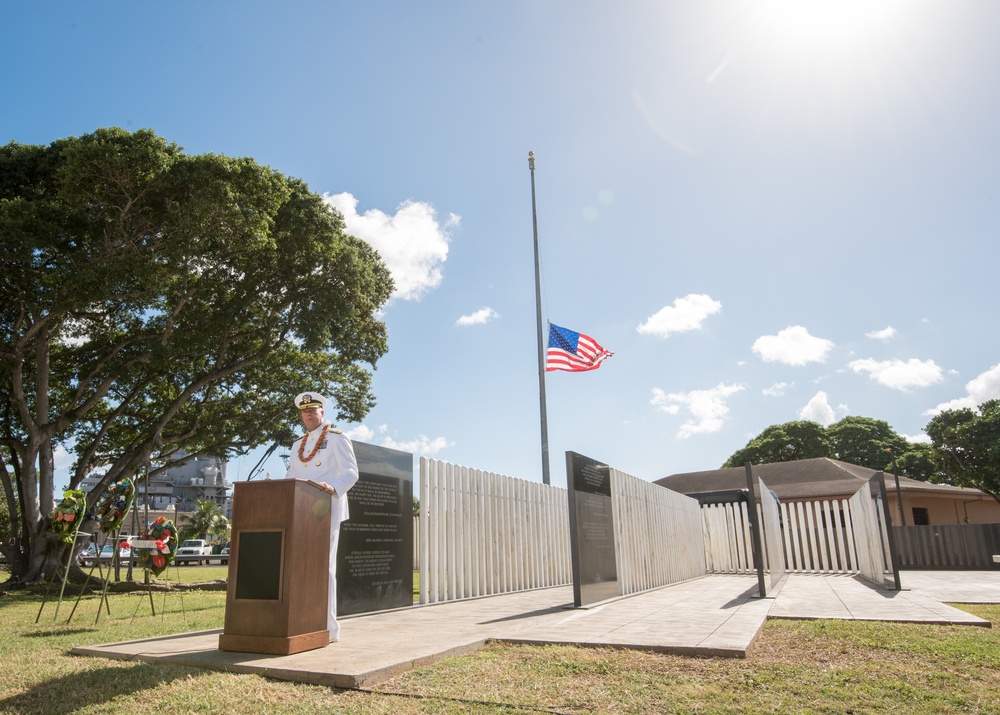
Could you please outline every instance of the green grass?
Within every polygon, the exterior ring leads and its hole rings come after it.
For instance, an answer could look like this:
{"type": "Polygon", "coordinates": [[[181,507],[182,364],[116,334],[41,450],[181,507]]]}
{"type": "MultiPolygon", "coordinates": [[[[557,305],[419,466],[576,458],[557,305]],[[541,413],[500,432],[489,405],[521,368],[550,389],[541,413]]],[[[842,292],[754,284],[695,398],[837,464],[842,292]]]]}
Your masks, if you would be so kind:
{"type": "Polygon", "coordinates": [[[228,565],[211,565],[205,566],[181,565],[179,566],[172,566],[164,571],[157,579],[174,583],[196,583],[226,579],[228,574],[228,565]]]}
{"type": "MultiPolygon", "coordinates": [[[[40,597],[21,590],[0,597],[0,714],[105,713],[127,715],[150,712],[185,713],[534,713],[907,713],[1000,713],[1000,630],[963,626],[939,626],[850,621],[769,621],[749,659],[695,658],[600,648],[490,644],[470,654],[412,671],[362,693],[175,666],[68,656],[70,647],[223,627],[225,593],[190,591],[154,595],[155,617],[146,594],[118,594],[110,596],[110,610],[95,624],[99,598],[84,597],[71,623],[65,623],[72,603],[63,603],[57,623],[53,621],[54,603],[47,604],[36,626],[40,597]]],[[[966,610],[1000,625],[1000,606],[962,606],[966,610]]]]}

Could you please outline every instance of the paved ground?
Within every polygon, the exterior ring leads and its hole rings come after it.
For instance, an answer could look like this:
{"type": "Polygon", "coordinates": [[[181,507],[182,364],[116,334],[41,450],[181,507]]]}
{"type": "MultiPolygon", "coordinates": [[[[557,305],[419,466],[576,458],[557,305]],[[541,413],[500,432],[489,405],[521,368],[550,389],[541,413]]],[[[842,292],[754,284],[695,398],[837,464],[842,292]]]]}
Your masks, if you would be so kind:
{"type": "Polygon", "coordinates": [[[647,649],[670,653],[746,657],[767,618],[841,618],[990,626],[987,622],[942,602],[1000,603],[1000,570],[975,572],[903,572],[901,592],[873,588],[860,578],[844,575],[790,575],[775,599],[750,598],[756,591],[756,576],[712,575],[586,609],[572,609],[572,587],[562,587],[344,618],[342,622],[341,641],[328,647],[289,656],[269,656],[218,651],[219,630],[121,643],[73,648],[73,654],[155,662],[161,661],[340,687],[365,687],[441,658],[473,650],[489,640],[529,643],[562,643],[647,649]]]}

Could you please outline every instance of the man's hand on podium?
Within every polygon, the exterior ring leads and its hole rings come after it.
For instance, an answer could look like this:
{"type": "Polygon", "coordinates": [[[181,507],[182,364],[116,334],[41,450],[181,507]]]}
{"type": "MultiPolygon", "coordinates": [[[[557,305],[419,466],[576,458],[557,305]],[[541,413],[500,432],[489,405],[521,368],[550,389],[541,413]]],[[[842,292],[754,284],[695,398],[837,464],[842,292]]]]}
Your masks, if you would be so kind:
{"type": "Polygon", "coordinates": [[[305,480],[310,484],[333,496],[337,496],[336,490],[331,486],[325,483],[322,483],[311,480],[305,480]]]}

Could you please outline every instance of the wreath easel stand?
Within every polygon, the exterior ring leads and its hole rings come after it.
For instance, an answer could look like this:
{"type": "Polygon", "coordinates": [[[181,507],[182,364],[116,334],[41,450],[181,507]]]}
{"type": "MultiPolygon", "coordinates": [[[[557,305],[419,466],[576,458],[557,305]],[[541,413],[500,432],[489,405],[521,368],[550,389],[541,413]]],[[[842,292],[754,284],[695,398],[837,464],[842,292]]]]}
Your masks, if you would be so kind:
{"type": "Polygon", "coordinates": [[[80,535],[90,536],[91,535],[78,530],[75,534],[73,545],[63,543],[60,550],[57,567],[53,570],[46,587],[35,623],[39,623],[39,620],[52,589],[52,586],[57,575],[62,571],[62,582],[53,619],[54,623],[58,618],[59,608],[62,602],[68,578],[70,562],[75,551],[75,544],[76,538],[80,535]],[[63,557],[68,552],[68,557],[63,565],[63,557]]]}
{"type": "Polygon", "coordinates": [[[63,498],[55,508],[50,516],[53,531],[62,544],[57,561],[57,565],[53,570],[47,585],[36,619],[36,624],[38,623],[56,576],[61,569],[63,573],[62,585],[55,613],[54,620],[58,617],[58,612],[64,593],[69,571],[69,561],[63,567],[63,557],[69,547],[69,559],[72,559],[86,509],[86,499],[83,491],[70,489],[64,492],[63,498]]]}
{"type": "MultiPolygon", "coordinates": [[[[155,616],[155,607],[152,594],[151,577],[157,576],[167,570],[174,558],[178,543],[176,526],[173,521],[161,516],[151,522],[148,521],[149,506],[148,493],[149,463],[147,462],[144,494],[146,494],[144,501],[146,520],[146,525],[139,538],[132,542],[136,565],[144,569],[144,580],[153,615],[155,616]]],[[[164,604],[160,615],[165,617],[166,607],[166,593],[164,593],[164,604]]],[[[142,602],[138,601],[133,617],[133,621],[142,602]]]]}
{"type": "MultiPolygon", "coordinates": [[[[108,597],[108,592],[110,583],[115,565],[119,560],[121,547],[119,543],[120,529],[116,529],[110,532],[110,539],[112,545],[111,559],[108,565],[108,572],[106,578],[103,578],[103,583],[100,600],[94,625],[98,625],[101,615],[101,605],[104,605],[110,618],[110,605],[108,597]]],[[[106,535],[105,544],[109,540],[106,535]]]]}
{"type": "MultiPolygon", "coordinates": [[[[152,592],[150,574],[148,569],[143,568],[143,581],[150,605],[151,609],[151,614],[154,618],[156,614],[154,600],[152,592]]],[[[146,478],[143,482],[144,498],[144,514],[143,523],[148,525],[148,513],[149,509],[148,500],[148,462],[146,478]]],[[[138,533],[138,507],[136,502],[133,507],[133,520],[137,527],[136,530],[138,533]]],[[[142,604],[142,599],[138,600],[130,622],[133,623],[138,611],[142,604]]],[[[136,553],[133,551],[132,565],[136,564],[136,553]]],[[[164,598],[164,607],[165,605],[165,596],[164,598]]]]}
{"type": "Polygon", "coordinates": [[[119,563],[121,547],[119,543],[121,528],[126,516],[135,503],[136,488],[133,480],[126,477],[118,481],[111,483],[99,498],[95,507],[95,515],[99,531],[104,534],[104,539],[95,546],[95,561],[81,589],[67,623],[71,621],[77,607],[93,575],[96,567],[103,583],[95,623],[99,622],[102,605],[110,616],[110,606],[108,592],[112,571],[119,563]],[[105,577],[101,560],[101,555],[110,538],[112,548],[107,577],[105,577]]]}
{"type": "MultiPolygon", "coordinates": [[[[153,600],[150,578],[166,571],[174,560],[173,557],[177,547],[177,537],[176,528],[173,522],[161,516],[146,527],[138,539],[133,542],[134,550],[137,555],[137,564],[143,568],[145,572],[144,578],[153,614],[155,617],[155,608],[153,600]]],[[[164,605],[161,611],[161,616],[165,616],[166,608],[166,593],[164,593],[164,605]]],[[[133,615],[133,621],[141,604],[140,600],[133,615]]]]}
{"type": "MultiPolygon", "coordinates": [[[[106,542],[106,536],[104,540],[98,539],[95,533],[90,540],[94,546],[95,552],[94,562],[91,566],[86,578],[79,592],[76,600],[67,620],[67,625],[71,622],[77,608],[92,579],[95,568],[99,571],[99,578],[104,578],[100,555],[106,542]]],[[[105,598],[99,606],[104,605],[107,609],[109,617],[110,615],[110,607],[105,598]]]]}

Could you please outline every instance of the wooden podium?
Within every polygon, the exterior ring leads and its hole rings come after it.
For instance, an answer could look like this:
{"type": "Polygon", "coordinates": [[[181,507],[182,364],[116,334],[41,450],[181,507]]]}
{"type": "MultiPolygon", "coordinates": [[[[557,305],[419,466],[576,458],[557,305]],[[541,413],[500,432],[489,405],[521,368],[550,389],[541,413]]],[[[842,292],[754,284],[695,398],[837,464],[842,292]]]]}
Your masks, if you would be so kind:
{"type": "Polygon", "coordinates": [[[235,482],[231,543],[224,631],[219,640],[220,650],[285,655],[326,646],[330,642],[327,627],[330,518],[331,496],[307,481],[296,479],[283,479],[258,482],[235,482]]]}

